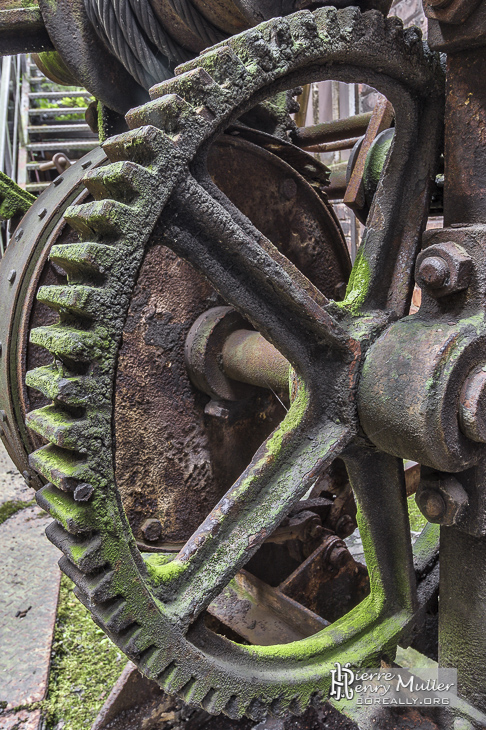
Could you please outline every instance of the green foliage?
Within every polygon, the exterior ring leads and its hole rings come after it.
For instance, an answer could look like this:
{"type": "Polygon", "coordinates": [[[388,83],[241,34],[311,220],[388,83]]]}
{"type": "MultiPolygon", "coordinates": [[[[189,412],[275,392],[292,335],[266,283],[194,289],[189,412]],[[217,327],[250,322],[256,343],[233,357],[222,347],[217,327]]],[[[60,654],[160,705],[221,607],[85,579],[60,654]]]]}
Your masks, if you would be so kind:
{"type": "Polygon", "coordinates": [[[46,730],[53,730],[60,721],[64,722],[63,730],[80,730],[90,727],[126,663],[126,658],[102,631],[94,623],[87,609],[78,601],[73,592],[74,584],[64,575],[61,580],[61,585],[57,619],[51,657],[51,669],[47,699],[43,703],[46,720],[46,730]]]}
{"type": "Polygon", "coordinates": [[[35,500],[30,501],[26,502],[21,500],[15,500],[11,501],[8,501],[0,505],[0,524],[1,524],[14,514],[19,511],[35,504],[35,500]]]}
{"type": "Polygon", "coordinates": [[[56,102],[52,102],[45,98],[41,98],[37,100],[39,109],[48,109],[60,107],[75,108],[80,108],[80,112],[73,112],[72,114],[55,116],[54,119],[57,121],[64,121],[75,120],[80,121],[80,116],[85,108],[90,102],[91,100],[85,97],[72,97],[66,96],[56,102]]]}
{"type": "Polygon", "coordinates": [[[423,516],[418,507],[415,501],[415,496],[413,495],[408,498],[408,510],[410,523],[410,527],[413,532],[420,532],[424,528],[427,523],[427,519],[423,516]]]}

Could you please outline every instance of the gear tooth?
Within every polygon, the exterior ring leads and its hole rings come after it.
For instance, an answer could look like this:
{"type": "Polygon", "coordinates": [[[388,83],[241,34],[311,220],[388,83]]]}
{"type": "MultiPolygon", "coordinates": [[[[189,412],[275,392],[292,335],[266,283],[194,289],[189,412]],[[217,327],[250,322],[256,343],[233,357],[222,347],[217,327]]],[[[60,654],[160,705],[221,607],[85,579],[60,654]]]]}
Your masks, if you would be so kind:
{"type": "Polygon", "coordinates": [[[237,36],[230,39],[230,44],[247,70],[252,72],[260,86],[262,81],[262,72],[270,72],[278,65],[281,60],[280,53],[268,41],[264,34],[265,30],[269,34],[271,26],[267,24],[262,24],[256,28],[252,29],[240,37],[237,36]]]}
{"type": "Polygon", "coordinates": [[[83,179],[83,183],[96,200],[113,199],[125,204],[131,202],[142,194],[146,195],[148,190],[156,184],[154,177],[147,168],[130,161],[120,161],[102,167],[96,168],[88,172],[83,179]]]}
{"type": "Polygon", "coordinates": [[[64,214],[64,218],[67,222],[79,235],[83,241],[93,241],[110,239],[115,240],[132,226],[135,210],[129,206],[114,200],[109,199],[69,206],[64,214]]]}
{"type": "Polygon", "coordinates": [[[259,698],[254,698],[250,703],[247,709],[245,714],[251,719],[257,722],[264,720],[268,715],[266,704],[259,698]]]}
{"type": "Polygon", "coordinates": [[[78,451],[81,444],[85,443],[87,438],[87,430],[90,430],[89,438],[93,438],[93,425],[88,422],[85,418],[75,418],[66,412],[53,405],[49,405],[31,412],[27,414],[26,419],[27,426],[51,443],[61,448],[71,450],[78,451]]]}
{"type": "Polygon", "coordinates": [[[73,492],[81,483],[93,481],[94,475],[90,469],[80,456],[76,452],[67,451],[51,445],[47,445],[37,450],[29,455],[29,462],[30,466],[47,480],[51,482],[61,490],[65,492],[73,492]]]}
{"type": "Polygon", "coordinates": [[[193,677],[192,677],[177,694],[186,703],[192,705],[200,705],[201,701],[207,693],[207,688],[204,682],[193,677]]]}
{"type": "Polygon", "coordinates": [[[48,350],[61,360],[87,363],[94,359],[99,351],[101,344],[95,332],[91,331],[85,331],[66,327],[62,325],[52,325],[54,326],[39,327],[31,330],[30,337],[31,342],[48,350]]]}
{"type": "Polygon", "coordinates": [[[303,714],[305,710],[307,703],[302,702],[301,696],[295,695],[292,699],[289,704],[288,710],[292,715],[299,716],[303,714]]]}
{"type": "Polygon", "coordinates": [[[201,705],[204,710],[211,714],[216,715],[221,714],[224,708],[225,704],[225,698],[222,692],[215,688],[211,688],[204,697],[201,701],[201,705]]]}
{"type": "Polygon", "coordinates": [[[37,491],[35,497],[38,505],[52,516],[66,531],[72,535],[77,535],[83,533],[92,532],[93,516],[89,507],[76,503],[72,497],[66,493],[59,490],[49,483],[37,491]]]}
{"type": "Polygon", "coordinates": [[[319,34],[316,22],[313,13],[309,11],[303,11],[298,13],[293,14],[287,18],[294,43],[298,45],[310,45],[319,40],[319,34]]]}
{"type": "Polygon", "coordinates": [[[423,37],[422,30],[416,26],[412,26],[404,30],[403,37],[406,44],[409,48],[417,48],[420,54],[422,54],[423,46],[423,37]]]}
{"type": "Polygon", "coordinates": [[[53,246],[50,253],[50,260],[63,268],[66,272],[70,281],[81,279],[88,277],[92,281],[94,276],[99,275],[103,275],[108,268],[109,270],[117,256],[117,251],[113,246],[88,242],[84,243],[63,244],[53,246]]]}
{"type": "Polygon", "coordinates": [[[244,701],[236,695],[232,695],[227,702],[223,710],[224,714],[232,719],[236,720],[241,718],[245,714],[245,710],[244,701]]]}
{"type": "Polygon", "coordinates": [[[165,684],[171,677],[176,670],[177,669],[175,660],[170,660],[164,667],[157,677],[157,680],[160,686],[165,688],[165,684]]]}
{"type": "Polygon", "coordinates": [[[144,124],[150,124],[161,129],[169,135],[180,145],[180,138],[182,134],[187,133],[191,135],[204,134],[208,132],[214,117],[205,107],[197,111],[192,105],[177,95],[171,94],[150,102],[139,108],[131,111],[126,116],[127,122],[132,128],[144,124]]]}
{"type": "Polygon", "coordinates": [[[195,106],[198,106],[202,101],[199,95],[204,96],[208,90],[217,86],[212,78],[205,70],[198,66],[198,67],[179,76],[166,80],[152,87],[149,92],[151,99],[155,100],[164,96],[175,94],[187,100],[195,106]],[[193,98],[188,98],[188,93],[197,94],[197,100],[195,104],[193,98]]]}
{"type": "Polygon", "coordinates": [[[289,703],[285,696],[281,696],[271,702],[269,709],[270,714],[275,717],[281,717],[285,715],[288,710],[289,703]]]}
{"type": "Polygon", "coordinates": [[[106,565],[106,561],[103,556],[101,548],[102,546],[100,535],[89,536],[84,539],[76,538],[64,530],[61,525],[55,522],[48,525],[45,532],[47,537],[57,548],[61,550],[69,561],[79,568],[82,572],[91,573],[98,570],[106,565]]]}
{"type": "Polygon", "coordinates": [[[152,86],[149,90],[150,100],[154,100],[164,96],[174,94],[184,96],[183,88],[180,83],[180,77],[173,78],[170,78],[152,86]]]}
{"type": "Polygon", "coordinates": [[[137,665],[140,671],[149,678],[155,680],[168,665],[171,660],[167,655],[167,650],[155,646],[151,646],[142,652],[137,665]]]}
{"type": "MultiPolygon", "coordinates": [[[[131,626],[134,631],[134,614],[129,608],[126,599],[122,598],[115,598],[105,604],[91,604],[87,605],[90,611],[107,630],[115,634],[125,631],[131,626]]],[[[82,592],[77,589],[76,594],[79,598],[82,592]]]]}
{"type": "Polygon", "coordinates": [[[53,365],[43,366],[27,372],[26,377],[26,385],[31,388],[35,389],[51,400],[56,400],[71,406],[80,406],[85,405],[89,398],[92,397],[93,389],[97,386],[95,380],[88,376],[82,376],[66,377],[59,373],[58,369],[53,365]]]}
{"type": "Polygon", "coordinates": [[[109,139],[103,144],[103,148],[109,158],[113,162],[128,160],[143,166],[149,165],[156,160],[168,166],[168,170],[175,169],[180,162],[180,152],[171,138],[163,132],[154,126],[138,128],[109,139]]]}
{"type": "Polygon", "coordinates": [[[246,89],[248,89],[249,77],[249,73],[244,64],[228,45],[220,47],[213,48],[206,53],[176,68],[175,72],[177,76],[200,67],[208,73],[216,83],[226,88],[231,88],[232,92],[236,95],[233,99],[233,104],[235,105],[242,92],[242,82],[245,81],[246,89]]]}
{"type": "MultiPolygon", "coordinates": [[[[147,634],[147,630],[135,623],[125,630],[118,633],[116,639],[116,644],[122,651],[128,657],[139,664],[140,656],[147,652],[154,650],[159,651],[158,647],[153,645],[153,638],[147,634]]],[[[149,678],[154,680],[154,677],[149,678]]]]}
{"type": "Polygon", "coordinates": [[[158,677],[158,681],[168,694],[177,694],[181,688],[183,688],[192,677],[191,673],[186,669],[179,666],[174,662],[158,677]]]}
{"type": "Polygon", "coordinates": [[[115,584],[114,578],[115,574],[113,570],[106,570],[100,573],[92,575],[86,575],[77,568],[67,557],[63,556],[59,561],[59,567],[75,584],[84,593],[91,603],[103,603],[114,598],[118,595],[118,589],[115,584]]]}
{"type": "Polygon", "coordinates": [[[71,284],[67,286],[52,285],[40,287],[37,296],[38,300],[56,311],[61,312],[65,311],[75,315],[92,319],[96,317],[102,307],[106,307],[108,303],[107,300],[108,295],[107,291],[99,287],[95,287],[79,284],[71,284]]]}
{"type": "Polygon", "coordinates": [[[333,39],[337,36],[339,36],[339,26],[337,16],[338,12],[334,6],[320,8],[312,13],[313,14],[320,37],[323,35],[326,40],[333,39]]]}
{"type": "Polygon", "coordinates": [[[151,91],[151,96],[155,99],[172,94],[176,94],[187,101],[196,111],[201,116],[206,115],[207,118],[224,115],[232,106],[231,94],[214,81],[203,68],[199,67],[191,71],[154,87],[151,91]]]}
{"type": "Polygon", "coordinates": [[[143,652],[153,645],[152,637],[148,635],[146,630],[138,624],[134,624],[118,634],[116,641],[118,647],[130,658],[138,663],[138,659],[143,652]]]}
{"type": "Polygon", "coordinates": [[[403,33],[403,23],[402,19],[397,16],[388,16],[385,21],[387,33],[393,38],[396,36],[401,37],[403,33]]]}
{"type": "MultiPolygon", "coordinates": [[[[356,24],[360,22],[362,15],[359,8],[354,6],[345,8],[339,11],[337,15],[337,19],[340,30],[340,36],[342,39],[346,39],[351,36],[355,29],[356,24]]],[[[384,22],[384,16],[380,11],[380,16],[384,22]]],[[[383,21],[382,28],[385,26],[383,21]]]]}

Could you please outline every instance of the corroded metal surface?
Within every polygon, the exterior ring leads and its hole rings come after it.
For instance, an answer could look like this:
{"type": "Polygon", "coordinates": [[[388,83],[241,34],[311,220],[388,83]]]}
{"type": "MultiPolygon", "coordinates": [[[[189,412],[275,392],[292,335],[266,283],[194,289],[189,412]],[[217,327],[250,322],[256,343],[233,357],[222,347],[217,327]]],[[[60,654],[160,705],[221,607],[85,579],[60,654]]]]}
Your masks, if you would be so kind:
{"type": "MultiPolygon", "coordinates": [[[[183,354],[187,331],[200,313],[220,300],[212,287],[186,263],[155,241],[144,260],[124,330],[124,339],[118,360],[115,411],[117,450],[116,476],[123,502],[136,537],[147,550],[176,545],[187,538],[251,460],[253,453],[284,416],[285,409],[271,393],[257,392],[247,401],[230,408],[226,419],[207,413],[207,398],[193,388],[186,373],[183,354]],[[157,540],[145,541],[141,525],[147,518],[160,521],[165,527],[157,540]]],[[[284,161],[250,142],[233,138],[216,143],[211,152],[211,170],[221,188],[277,243],[325,293],[330,294],[348,277],[349,260],[341,232],[333,215],[309,184],[284,161]],[[257,198],[267,197],[267,206],[252,204],[247,170],[257,164],[263,174],[251,186],[257,198]],[[277,200],[282,183],[292,193],[278,206],[271,205],[277,200]],[[235,187],[234,179],[241,179],[241,184],[235,187]]],[[[48,364],[49,354],[28,340],[31,328],[54,323],[57,315],[35,297],[39,287],[62,284],[67,280],[62,268],[46,260],[53,245],[76,243],[78,235],[61,219],[55,224],[52,216],[59,216],[59,207],[51,211],[51,197],[62,210],[72,199],[85,200],[87,194],[79,179],[91,165],[104,164],[101,151],[90,154],[41,197],[22,224],[24,233],[10,244],[4,267],[5,277],[14,266],[19,278],[8,288],[12,293],[4,303],[18,331],[16,338],[5,333],[3,359],[8,393],[16,393],[16,408],[4,426],[17,433],[19,444],[16,462],[21,471],[30,472],[26,455],[44,442],[24,429],[25,413],[48,402],[44,396],[24,385],[25,370],[48,364]],[[24,258],[31,255],[36,267],[25,272],[24,258]],[[27,239],[33,248],[25,247],[27,239]]]]}
{"type": "Polygon", "coordinates": [[[78,594],[117,643],[167,689],[212,711],[261,719],[267,712],[302,711],[316,691],[327,692],[330,666],[339,658],[359,663],[375,661],[382,651],[386,656],[405,629],[412,626],[418,606],[407,517],[402,460],[378,452],[358,439],[357,380],[369,345],[394,318],[407,312],[413,283],[411,273],[437,159],[441,120],[442,76],[439,60],[418,42],[415,31],[402,33],[399,22],[385,23],[379,14],[331,8],[271,21],[181,67],[176,77],[152,90],[153,101],[127,115],[133,131],[109,141],[104,148],[113,164],[87,175],[86,184],[97,200],[71,208],[66,217],[83,238],[80,244],[56,247],[52,258],[74,272],[69,286],[42,288],[38,297],[61,314],[57,325],[32,331],[32,340],[45,346],[61,362],[59,375],[51,367],[30,372],[27,379],[55,402],[28,415],[30,427],[50,442],[31,456],[32,465],[53,482],[38,492],[39,502],[56,517],[48,535],[66,554],[61,565],[78,584],[78,594]],[[160,242],[188,261],[287,358],[297,372],[288,415],[253,457],[250,464],[174,558],[164,554],[140,555],[119,504],[112,464],[112,383],[127,314],[154,227],[160,242]],[[350,79],[359,67],[361,79],[387,94],[396,111],[397,135],[385,174],[389,190],[379,186],[348,292],[341,306],[329,301],[213,184],[206,170],[206,149],[220,131],[275,90],[320,78],[350,79]],[[227,641],[197,619],[279,525],[341,451],[360,507],[360,522],[370,574],[370,595],[337,624],[296,645],[252,647],[227,641]],[[81,503],[73,492],[80,481],[94,487],[91,500],[81,503]],[[65,378],[73,385],[66,402],[56,396],[65,378]],[[385,502],[387,509],[376,509],[377,496],[385,502]]]}
{"type": "MultiPolygon", "coordinates": [[[[56,518],[47,535],[65,554],[61,566],[77,582],[79,596],[117,644],[166,690],[212,712],[261,720],[267,713],[302,712],[316,692],[328,692],[330,667],[338,660],[359,665],[392,658],[398,640],[411,641],[435,595],[437,530],[426,528],[411,551],[403,457],[411,458],[432,469],[417,490],[417,500],[426,517],[442,526],[441,661],[458,666],[462,692],[483,709],[485,675],[467,648],[484,657],[484,575],[461,570],[461,555],[468,551],[484,564],[485,509],[483,412],[485,325],[483,91],[486,2],[429,0],[432,44],[448,51],[444,211],[446,227],[423,236],[424,251],[417,256],[439,162],[444,100],[443,65],[415,33],[376,12],[328,8],[272,19],[178,67],[176,77],[152,88],[150,101],[126,115],[131,131],[106,142],[108,165],[89,171],[85,183],[91,195],[65,212],[74,234],[62,225],[38,233],[57,241],[48,265],[46,244],[20,256],[22,287],[16,286],[17,268],[6,272],[9,360],[3,375],[9,393],[1,423],[20,459],[29,442],[36,447],[29,464],[49,483],[38,492],[38,503],[56,518]],[[367,227],[343,302],[338,301],[348,269],[340,232],[326,204],[327,170],[290,144],[292,93],[265,101],[277,92],[327,78],[371,84],[386,96],[370,121],[344,200],[367,215],[367,227]],[[205,363],[191,385],[183,360],[183,345],[195,318],[228,303],[237,314],[239,332],[255,346],[244,352],[240,333],[230,333],[213,358],[212,370],[261,387],[265,379],[255,353],[265,351],[275,370],[270,392],[202,387],[205,363]],[[358,518],[369,572],[354,562],[341,540],[354,526],[350,486],[328,492],[329,468],[340,454],[359,506],[358,518]],[[368,195],[361,185],[373,136],[391,123],[394,109],[396,128],[383,142],[376,184],[368,195]],[[423,299],[420,311],[408,317],[415,264],[423,299]],[[28,361],[37,366],[26,375],[34,409],[27,416],[32,438],[22,425],[30,394],[18,377],[28,361]],[[289,362],[290,407],[270,393],[284,386],[289,362]],[[473,608],[464,619],[461,607],[470,595],[473,608]],[[21,315],[20,297],[32,304],[21,315]],[[264,563],[278,554],[276,568],[264,563]]],[[[46,25],[67,67],[119,113],[136,100],[146,102],[147,77],[138,76],[109,37],[95,32],[79,4],[42,2],[46,25]],[[122,66],[133,70],[121,102],[110,86],[122,66]],[[64,30],[71,12],[80,31],[71,45],[64,30]],[[105,80],[94,70],[106,60],[105,80]]],[[[168,18],[178,42],[192,53],[240,28],[295,10],[293,2],[192,3],[183,14],[167,0],[154,3],[160,20],[168,18]]]]}

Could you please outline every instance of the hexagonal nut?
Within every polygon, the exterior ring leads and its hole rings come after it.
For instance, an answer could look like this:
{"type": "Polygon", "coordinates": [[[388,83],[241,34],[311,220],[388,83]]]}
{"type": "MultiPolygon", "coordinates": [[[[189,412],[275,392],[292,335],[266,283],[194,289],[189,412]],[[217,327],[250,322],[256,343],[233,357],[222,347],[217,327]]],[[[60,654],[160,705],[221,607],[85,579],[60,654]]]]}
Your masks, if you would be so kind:
{"type": "Polygon", "coordinates": [[[459,24],[464,22],[474,11],[482,0],[425,0],[424,5],[424,10],[427,17],[443,23],[454,24],[459,24]]]}
{"type": "Polygon", "coordinates": [[[145,519],[141,529],[144,540],[151,542],[155,542],[159,540],[162,535],[162,526],[161,521],[155,518],[145,519]]]}
{"type": "Polygon", "coordinates": [[[441,243],[433,244],[420,252],[417,258],[415,273],[415,278],[417,285],[426,291],[431,297],[438,298],[461,291],[467,288],[471,282],[473,271],[473,261],[464,248],[456,243],[450,241],[441,243]]]}
{"type": "Polygon", "coordinates": [[[429,522],[446,526],[458,525],[464,515],[469,502],[468,496],[463,487],[455,477],[449,475],[441,477],[426,479],[421,482],[415,497],[416,502],[421,512],[429,522]]]}

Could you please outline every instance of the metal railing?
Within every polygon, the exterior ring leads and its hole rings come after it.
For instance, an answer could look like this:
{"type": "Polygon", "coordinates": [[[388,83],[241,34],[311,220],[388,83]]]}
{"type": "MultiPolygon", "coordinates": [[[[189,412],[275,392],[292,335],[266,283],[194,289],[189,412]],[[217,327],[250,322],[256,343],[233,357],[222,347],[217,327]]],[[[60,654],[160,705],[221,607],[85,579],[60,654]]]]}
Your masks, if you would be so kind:
{"type": "MultiPolygon", "coordinates": [[[[17,182],[17,167],[19,140],[21,134],[20,117],[20,85],[22,73],[25,68],[25,57],[20,56],[6,56],[1,59],[0,90],[0,170],[17,182]]],[[[3,255],[10,233],[10,221],[3,221],[0,227],[0,254],[3,255]]]]}

